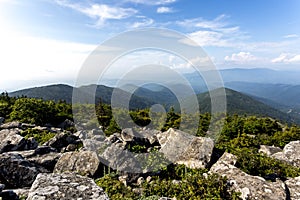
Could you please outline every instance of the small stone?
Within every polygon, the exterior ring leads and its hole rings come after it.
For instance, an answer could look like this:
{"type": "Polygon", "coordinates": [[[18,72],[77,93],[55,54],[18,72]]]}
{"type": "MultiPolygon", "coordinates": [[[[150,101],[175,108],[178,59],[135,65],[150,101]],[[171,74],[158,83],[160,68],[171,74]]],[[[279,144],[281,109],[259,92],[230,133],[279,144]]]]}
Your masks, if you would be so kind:
{"type": "Polygon", "coordinates": [[[143,177],[139,177],[137,181],[137,185],[141,186],[144,182],[145,181],[143,177]]]}
{"type": "Polygon", "coordinates": [[[146,178],[146,181],[147,183],[151,182],[152,178],[153,177],[149,176],[146,178]]]}

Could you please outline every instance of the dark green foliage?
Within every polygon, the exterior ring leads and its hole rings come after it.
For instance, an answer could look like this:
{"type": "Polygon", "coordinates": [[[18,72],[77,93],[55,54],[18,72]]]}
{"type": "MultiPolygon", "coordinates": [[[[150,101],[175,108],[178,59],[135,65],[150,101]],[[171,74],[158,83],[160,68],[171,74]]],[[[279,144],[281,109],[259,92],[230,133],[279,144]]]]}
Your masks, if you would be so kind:
{"type": "Polygon", "coordinates": [[[35,139],[39,144],[40,145],[41,145],[48,141],[55,136],[55,133],[53,133],[46,131],[42,131],[34,129],[28,129],[24,131],[20,134],[26,139],[27,139],[31,137],[35,138],[35,139]]]}
{"type": "Polygon", "coordinates": [[[20,98],[15,101],[15,103],[12,108],[12,112],[10,114],[10,119],[22,122],[40,125],[42,125],[47,122],[49,122],[49,119],[53,119],[55,115],[54,109],[52,105],[51,106],[52,102],[46,102],[42,100],[25,98],[20,98]]]}
{"type": "Polygon", "coordinates": [[[174,110],[174,108],[171,108],[169,112],[167,113],[167,117],[164,127],[163,126],[162,131],[166,131],[167,130],[170,128],[176,128],[178,129],[180,125],[181,118],[180,114],[176,113],[174,110]]]}
{"type": "Polygon", "coordinates": [[[207,175],[207,177],[203,176],[201,172],[195,171],[191,173],[186,173],[184,177],[180,179],[178,183],[174,183],[169,179],[161,179],[157,178],[151,183],[145,183],[143,187],[144,189],[143,195],[148,196],[157,195],[159,196],[176,197],[176,199],[195,199],[193,200],[200,199],[239,199],[237,193],[229,194],[227,190],[227,183],[226,179],[221,177],[217,175],[207,175]]]}
{"type": "Polygon", "coordinates": [[[238,156],[238,160],[236,164],[237,167],[241,169],[247,173],[255,176],[259,176],[267,178],[271,176],[274,176],[279,178],[284,179],[288,177],[295,177],[300,176],[300,169],[292,166],[282,161],[280,161],[262,154],[257,153],[255,150],[247,149],[248,148],[243,148],[241,149],[236,149],[233,153],[237,155],[238,156]]]}
{"type": "Polygon", "coordinates": [[[2,93],[0,96],[0,117],[5,117],[3,118],[8,119],[10,114],[12,111],[12,106],[14,105],[16,98],[12,98],[8,96],[8,93],[2,93]]]}
{"type": "Polygon", "coordinates": [[[96,106],[96,113],[99,124],[104,127],[108,127],[112,118],[112,115],[111,106],[107,104],[102,103],[101,99],[100,101],[96,106]]]}
{"type": "Polygon", "coordinates": [[[227,182],[225,178],[222,178],[216,175],[211,175],[203,176],[204,170],[196,170],[186,169],[181,165],[177,166],[173,165],[161,173],[161,177],[153,177],[153,180],[149,183],[145,182],[142,186],[142,193],[140,196],[137,194],[132,192],[132,188],[137,187],[136,185],[125,186],[117,179],[117,175],[113,173],[96,180],[96,184],[104,189],[110,198],[111,199],[131,199],[135,200],[142,199],[149,199],[145,197],[149,197],[151,199],[157,199],[158,196],[163,197],[175,197],[180,200],[181,199],[238,199],[237,193],[229,194],[227,191],[227,182]],[[175,177],[178,183],[173,183],[172,180],[175,177]]]}
{"type": "Polygon", "coordinates": [[[253,116],[249,117],[242,117],[235,115],[227,117],[224,127],[218,142],[215,147],[221,150],[230,152],[238,156],[237,166],[248,174],[265,177],[273,176],[281,178],[300,176],[300,169],[283,162],[258,153],[259,147],[262,144],[283,147],[291,141],[298,140],[300,139],[299,132],[300,134],[300,129],[296,127],[288,128],[283,128],[277,121],[266,118],[258,118],[253,116]]]}
{"type": "Polygon", "coordinates": [[[135,144],[137,145],[129,145],[131,144],[127,145],[126,149],[131,152],[136,153],[146,153],[147,151],[147,147],[145,145],[141,145],[135,144]]]}
{"type": "Polygon", "coordinates": [[[125,187],[123,183],[122,183],[118,180],[118,176],[116,174],[112,173],[113,174],[106,175],[99,179],[98,179],[95,181],[97,185],[103,188],[110,198],[110,199],[119,200],[125,200],[138,199],[135,193],[134,193],[127,187],[125,187]]]}
{"type": "Polygon", "coordinates": [[[109,125],[105,130],[105,134],[108,136],[114,133],[118,133],[122,130],[121,129],[114,119],[113,117],[110,121],[109,125]]]}
{"type": "Polygon", "coordinates": [[[41,99],[27,98],[17,98],[11,108],[11,113],[9,114],[10,118],[8,118],[12,121],[16,120],[21,122],[39,125],[44,125],[48,123],[56,125],[62,122],[66,119],[72,119],[72,110],[70,105],[64,102],[60,102],[56,103],[53,101],[45,101],[41,99]]]}
{"type": "Polygon", "coordinates": [[[130,115],[132,119],[135,123],[136,125],[141,126],[143,127],[148,125],[151,121],[149,114],[149,110],[147,109],[143,110],[132,111],[131,110],[130,115]]]}

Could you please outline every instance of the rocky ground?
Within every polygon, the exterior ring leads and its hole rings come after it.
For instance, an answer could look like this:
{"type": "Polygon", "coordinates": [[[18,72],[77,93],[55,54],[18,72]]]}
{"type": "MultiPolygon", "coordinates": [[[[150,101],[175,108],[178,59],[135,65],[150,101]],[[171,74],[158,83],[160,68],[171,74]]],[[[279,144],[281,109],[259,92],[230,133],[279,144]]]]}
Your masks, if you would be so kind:
{"type": "MultiPolygon", "coordinates": [[[[50,127],[43,127],[16,122],[3,123],[1,119],[0,126],[0,199],[56,200],[79,199],[109,199],[104,190],[95,184],[94,179],[103,173],[104,164],[120,172],[119,180],[125,185],[134,182],[138,185],[144,181],[151,181],[150,172],[156,168],[158,163],[171,162],[185,165],[190,168],[210,168],[209,173],[215,173],[228,178],[229,190],[240,192],[242,199],[300,199],[300,177],[290,178],[285,181],[277,180],[270,182],[261,177],[249,175],[235,166],[236,158],[233,154],[225,153],[218,159],[214,157],[214,142],[210,138],[198,137],[173,129],[164,132],[143,129],[136,131],[130,128],[106,137],[100,129],[87,131],[83,130],[73,133],[64,129],[73,123],[67,121],[58,128],[50,127]],[[54,133],[55,137],[40,145],[33,137],[23,137],[21,132],[32,129],[54,133]],[[139,146],[144,147],[143,151],[149,153],[134,153],[127,150],[139,146]],[[147,163],[148,159],[153,159],[157,162],[147,163]]],[[[262,145],[260,151],[269,156],[289,163],[300,168],[300,141],[292,141],[282,149],[262,145]]],[[[165,196],[160,199],[169,199],[165,196]]]]}

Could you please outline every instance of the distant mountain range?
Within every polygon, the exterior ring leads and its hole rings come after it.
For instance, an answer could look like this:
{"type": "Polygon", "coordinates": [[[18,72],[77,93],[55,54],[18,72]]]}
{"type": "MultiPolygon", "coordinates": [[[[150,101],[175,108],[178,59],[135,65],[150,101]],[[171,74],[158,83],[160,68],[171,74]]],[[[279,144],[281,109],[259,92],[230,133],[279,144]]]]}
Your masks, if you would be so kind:
{"type": "MultiPolygon", "coordinates": [[[[248,82],[252,83],[273,84],[279,84],[296,85],[300,85],[300,71],[289,71],[275,70],[263,68],[246,69],[234,68],[232,69],[225,69],[219,70],[219,72],[222,78],[224,83],[229,82],[248,82]]],[[[184,76],[189,80],[196,80],[198,85],[203,83],[203,81],[199,80],[199,76],[198,73],[188,73],[184,76]]],[[[203,71],[202,75],[207,79],[212,78],[213,80],[213,74],[215,74],[211,71],[203,71]]]]}
{"type": "MultiPolygon", "coordinates": [[[[266,116],[278,119],[284,122],[300,124],[300,116],[296,114],[289,114],[280,110],[275,108],[276,106],[272,107],[271,102],[269,102],[265,99],[261,99],[238,92],[231,89],[225,89],[227,101],[227,112],[231,114],[235,113],[244,115],[242,114],[261,116],[266,116]]],[[[155,104],[159,104],[164,105],[166,109],[167,109],[173,106],[178,108],[178,101],[176,96],[168,88],[158,87],[155,88],[148,86],[145,88],[141,87],[136,90],[132,96],[130,102],[130,108],[132,109],[145,108],[150,107],[155,104]]],[[[59,85],[54,85],[32,88],[9,93],[10,96],[24,96],[36,98],[41,98],[47,100],[56,100],[54,101],[64,100],[70,103],[72,102],[73,87],[61,84],[59,85]]],[[[102,102],[110,104],[112,93],[114,88],[101,85],[100,86],[92,85],[77,88],[73,88],[81,93],[82,99],[78,99],[78,102],[91,103],[94,102],[86,102],[85,96],[91,95],[89,93],[95,90],[96,102],[101,100],[102,102]]],[[[209,92],[205,92],[197,95],[201,112],[210,112],[211,101],[209,92]]],[[[122,94],[128,95],[127,91],[118,89],[122,99],[122,94]]],[[[190,97],[186,95],[186,100],[188,101],[190,97]]],[[[278,106],[274,101],[273,104],[278,106]]]]}
{"type": "Polygon", "coordinates": [[[299,109],[300,111],[300,85],[277,84],[260,83],[242,82],[226,82],[225,86],[234,90],[242,92],[253,96],[260,97],[266,99],[271,100],[276,103],[292,108],[299,109]]]}

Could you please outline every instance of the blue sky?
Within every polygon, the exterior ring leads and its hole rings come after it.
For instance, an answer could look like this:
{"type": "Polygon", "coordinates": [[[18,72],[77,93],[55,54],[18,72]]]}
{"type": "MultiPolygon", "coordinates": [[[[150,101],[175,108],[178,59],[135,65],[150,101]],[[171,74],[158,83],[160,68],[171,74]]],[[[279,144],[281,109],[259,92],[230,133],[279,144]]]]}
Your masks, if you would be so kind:
{"type": "Polygon", "coordinates": [[[83,0],[79,1],[75,0],[0,0],[0,23],[1,31],[0,36],[1,70],[6,76],[0,80],[0,90],[11,90],[23,87],[61,82],[71,84],[87,55],[101,43],[119,33],[137,28],[150,27],[166,28],[178,31],[187,35],[197,42],[205,51],[219,69],[236,67],[243,68],[260,68],[264,67],[282,70],[298,70],[300,62],[300,0],[294,0],[209,0],[83,0]]]}

